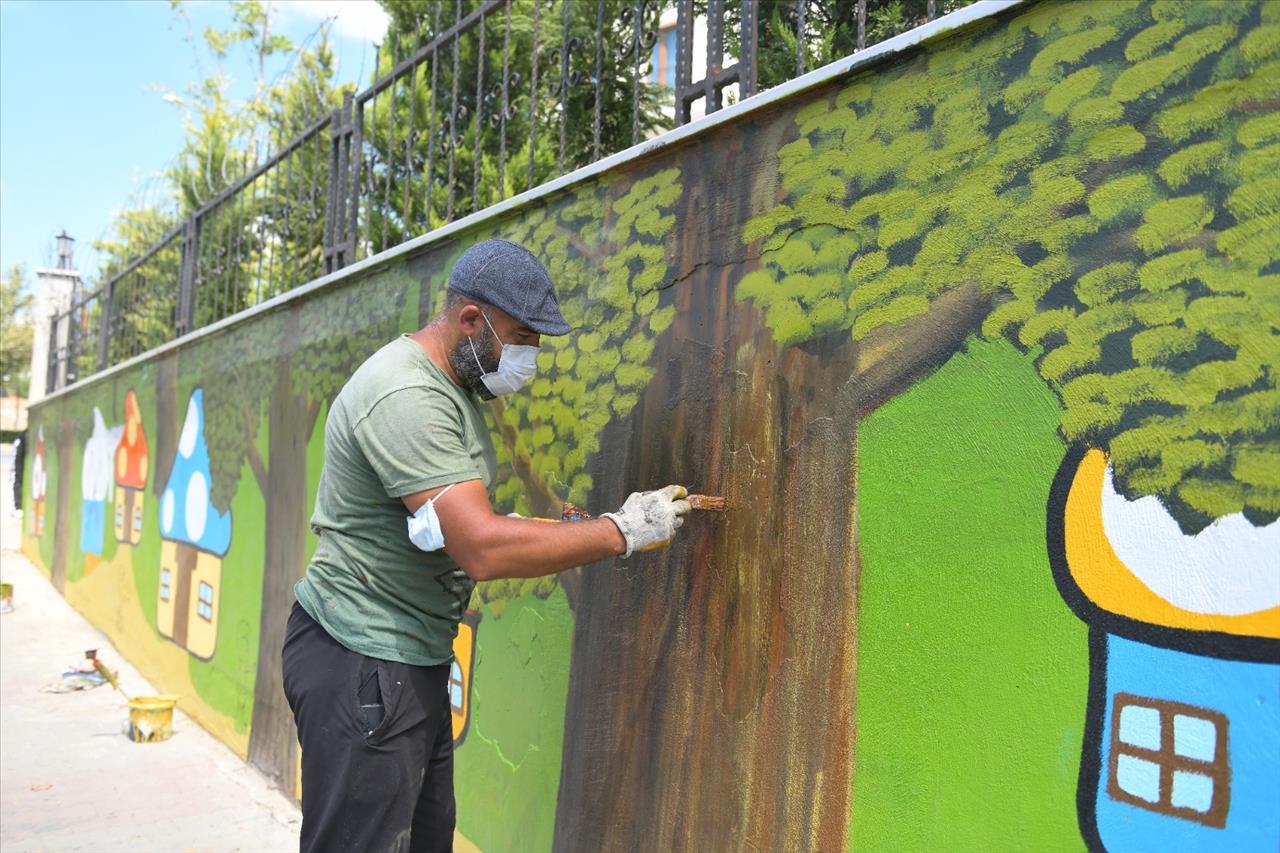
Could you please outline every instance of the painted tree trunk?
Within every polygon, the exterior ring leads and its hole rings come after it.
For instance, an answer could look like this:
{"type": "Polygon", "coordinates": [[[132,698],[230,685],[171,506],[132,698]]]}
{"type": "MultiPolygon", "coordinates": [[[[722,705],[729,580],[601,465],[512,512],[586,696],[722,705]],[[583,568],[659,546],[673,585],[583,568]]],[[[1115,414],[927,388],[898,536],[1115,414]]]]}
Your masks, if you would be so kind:
{"type": "Polygon", "coordinates": [[[750,150],[776,150],[779,123],[764,117],[732,146],[691,146],[681,165],[682,174],[730,174],[737,188],[710,181],[690,181],[678,220],[685,223],[675,254],[675,323],[651,361],[658,371],[635,414],[640,423],[606,429],[593,498],[603,506],[621,503],[628,491],[676,482],[727,498],[728,513],[691,516],[674,548],[583,572],[578,596],[555,844],[559,850],[737,849],[826,850],[846,847],[855,753],[854,714],[858,609],[857,430],[860,419],[946,361],[978,327],[992,304],[974,285],[961,284],[939,297],[928,314],[856,343],[845,329],[782,350],[774,343],[759,311],[736,300],[736,283],[754,267],[757,247],[743,247],[738,238],[754,198],[768,201],[777,194],[777,171],[752,170],[750,150]],[[617,470],[636,472],[633,482],[618,482],[617,470]]]}
{"type": "Polygon", "coordinates": [[[692,516],[674,548],[584,572],[575,633],[556,835],[557,849],[834,849],[845,845],[853,757],[854,617],[856,610],[854,527],[856,423],[845,396],[829,392],[850,383],[858,353],[847,333],[782,353],[769,340],[758,312],[735,301],[734,286],[751,261],[737,237],[758,175],[727,168],[729,162],[752,163],[742,152],[767,143],[744,133],[739,152],[696,145],[681,166],[682,174],[731,174],[737,187],[691,180],[679,220],[688,223],[676,252],[676,322],[651,362],[659,369],[638,410],[639,428],[605,434],[609,469],[634,471],[635,481],[623,484],[604,470],[597,473],[601,505],[620,503],[627,491],[675,482],[727,498],[728,514],[692,516]],[[609,439],[629,435],[625,450],[609,439]]]}
{"type": "Polygon", "coordinates": [[[178,353],[172,352],[160,357],[156,365],[156,423],[154,433],[154,451],[155,467],[151,477],[153,495],[160,499],[168,482],[170,472],[176,452],[177,441],[184,413],[179,407],[178,394],[178,353]]]}
{"type": "MultiPolygon", "coordinates": [[[[72,454],[74,435],[74,425],[70,418],[64,418],[61,422],[60,435],[58,441],[58,470],[55,512],[53,556],[51,562],[51,582],[60,593],[65,593],[68,563],[68,549],[73,543],[69,528],[70,523],[72,454]]],[[[75,541],[79,542],[79,537],[75,536],[75,541]]]]}
{"type": "Polygon", "coordinates": [[[307,393],[294,385],[293,356],[282,356],[277,363],[275,381],[269,403],[269,450],[266,491],[265,557],[253,715],[248,759],[290,793],[294,790],[297,762],[297,742],[295,725],[282,688],[281,652],[287,619],[294,598],[293,585],[305,573],[305,536],[308,522],[306,445],[310,429],[307,393]]]}
{"type": "MultiPolygon", "coordinates": [[[[736,308],[719,352],[709,352],[677,330],[685,352],[672,359],[681,369],[653,381],[657,399],[645,408],[627,469],[637,472],[637,489],[676,480],[725,497],[731,510],[724,516],[695,516],[672,551],[634,558],[617,568],[586,571],[576,625],[557,837],[559,849],[835,849],[845,842],[853,755],[854,617],[856,606],[854,510],[856,423],[819,390],[850,381],[854,346],[760,358],[759,349],[741,337],[745,308],[736,308]]],[[[697,323],[698,306],[680,306],[681,323],[697,323]]]]}

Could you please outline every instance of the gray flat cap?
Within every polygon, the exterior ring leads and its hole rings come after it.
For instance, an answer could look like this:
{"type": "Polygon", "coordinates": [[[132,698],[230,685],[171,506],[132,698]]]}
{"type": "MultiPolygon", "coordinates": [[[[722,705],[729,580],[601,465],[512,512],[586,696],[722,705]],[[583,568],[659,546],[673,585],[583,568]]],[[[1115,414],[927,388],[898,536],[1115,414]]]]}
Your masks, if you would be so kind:
{"type": "Polygon", "coordinates": [[[463,253],[450,272],[448,287],[449,293],[466,295],[495,306],[534,332],[547,335],[564,335],[571,331],[560,310],[554,286],[546,269],[532,253],[517,243],[500,239],[489,239],[472,246],[463,253]]]}

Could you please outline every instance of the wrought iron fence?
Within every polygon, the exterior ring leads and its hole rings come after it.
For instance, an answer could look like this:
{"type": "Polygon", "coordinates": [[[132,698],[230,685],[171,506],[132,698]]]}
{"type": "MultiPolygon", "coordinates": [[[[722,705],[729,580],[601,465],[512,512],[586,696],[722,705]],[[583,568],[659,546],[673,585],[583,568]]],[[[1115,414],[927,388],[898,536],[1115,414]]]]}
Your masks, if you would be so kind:
{"type": "MultiPolygon", "coordinates": [[[[817,51],[824,42],[846,53],[868,45],[868,0],[428,0],[404,7],[389,43],[378,46],[375,82],[289,140],[279,140],[274,156],[246,166],[238,179],[91,293],[80,294],[52,320],[48,389],[55,390],[197,329],[257,305],[296,287],[602,158],[662,131],[797,76],[832,58],[817,51]],[[830,37],[835,15],[851,11],[857,22],[844,21],[844,44],[830,37]]],[[[920,24],[969,0],[901,0],[920,9],[920,24]]]]}
{"type": "Polygon", "coordinates": [[[338,180],[344,173],[338,161],[346,146],[347,129],[336,124],[344,117],[340,111],[317,120],[273,155],[195,213],[188,223],[183,255],[192,259],[189,268],[181,271],[178,280],[190,286],[179,289],[175,329],[180,333],[205,326],[258,304],[346,265],[345,235],[335,202],[344,198],[338,180]]]}
{"type": "Polygon", "coordinates": [[[64,387],[92,374],[102,362],[99,356],[100,320],[102,312],[102,294],[106,288],[99,288],[87,294],[75,294],[67,311],[55,314],[51,320],[47,382],[47,389],[64,387]]]}

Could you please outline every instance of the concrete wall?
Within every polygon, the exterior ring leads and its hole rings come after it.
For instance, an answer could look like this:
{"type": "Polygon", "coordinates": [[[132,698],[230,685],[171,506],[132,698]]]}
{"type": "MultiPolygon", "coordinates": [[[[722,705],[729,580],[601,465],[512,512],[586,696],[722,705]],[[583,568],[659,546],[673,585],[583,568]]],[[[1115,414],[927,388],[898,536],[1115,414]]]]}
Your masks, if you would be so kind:
{"type": "Polygon", "coordinates": [[[504,476],[493,497],[499,510],[554,515],[566,500],[603,512],[634,490],[676,481],[729,500],[728,514],[691,518],[674,548],[541,580],[481,585],[458,640],[457,779],[460,832],[485,850],[824,849],[1276,849],[1280,838],[1280,407],[1276,338],[1280,315],[1280,3],[1139,1],[1022,4],[588,177],[362,268],[271,309],[124,368],[36,406],[25,545],[70,599],[199,721],[288,787],[296,784],[297,749],[279,686],[278,651],[292,588],[316,542],[306,525],[323,460],[325,408],[362,358],[432,315],[452,260],[470,243],[495,234],[524,242],[550,267],[576,334],[547,342],[532,389],[489,409],[504,476]]]}

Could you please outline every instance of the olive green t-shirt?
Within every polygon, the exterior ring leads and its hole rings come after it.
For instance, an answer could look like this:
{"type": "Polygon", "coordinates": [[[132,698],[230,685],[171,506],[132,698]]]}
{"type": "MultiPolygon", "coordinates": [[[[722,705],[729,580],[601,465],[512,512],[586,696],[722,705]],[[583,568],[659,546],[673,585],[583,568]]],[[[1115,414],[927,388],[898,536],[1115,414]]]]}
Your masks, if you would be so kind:
{"type": "Polygon", "coordinates": [[[415,341],[404,335],[378,350],[356,371],[330,407],[325,428],[325,457],[311,524],[320,540],[304,577],[294,588],[299,603],[337,642],[360,654],[415,665],[436,665],[452,661],[452,641],[475,583],[443,551],[423,552],[408,539],[408,512],[400,497],[444,485],[478,479],[491,490],[497,462],[477,397],[454,384],[415,341]]]}

